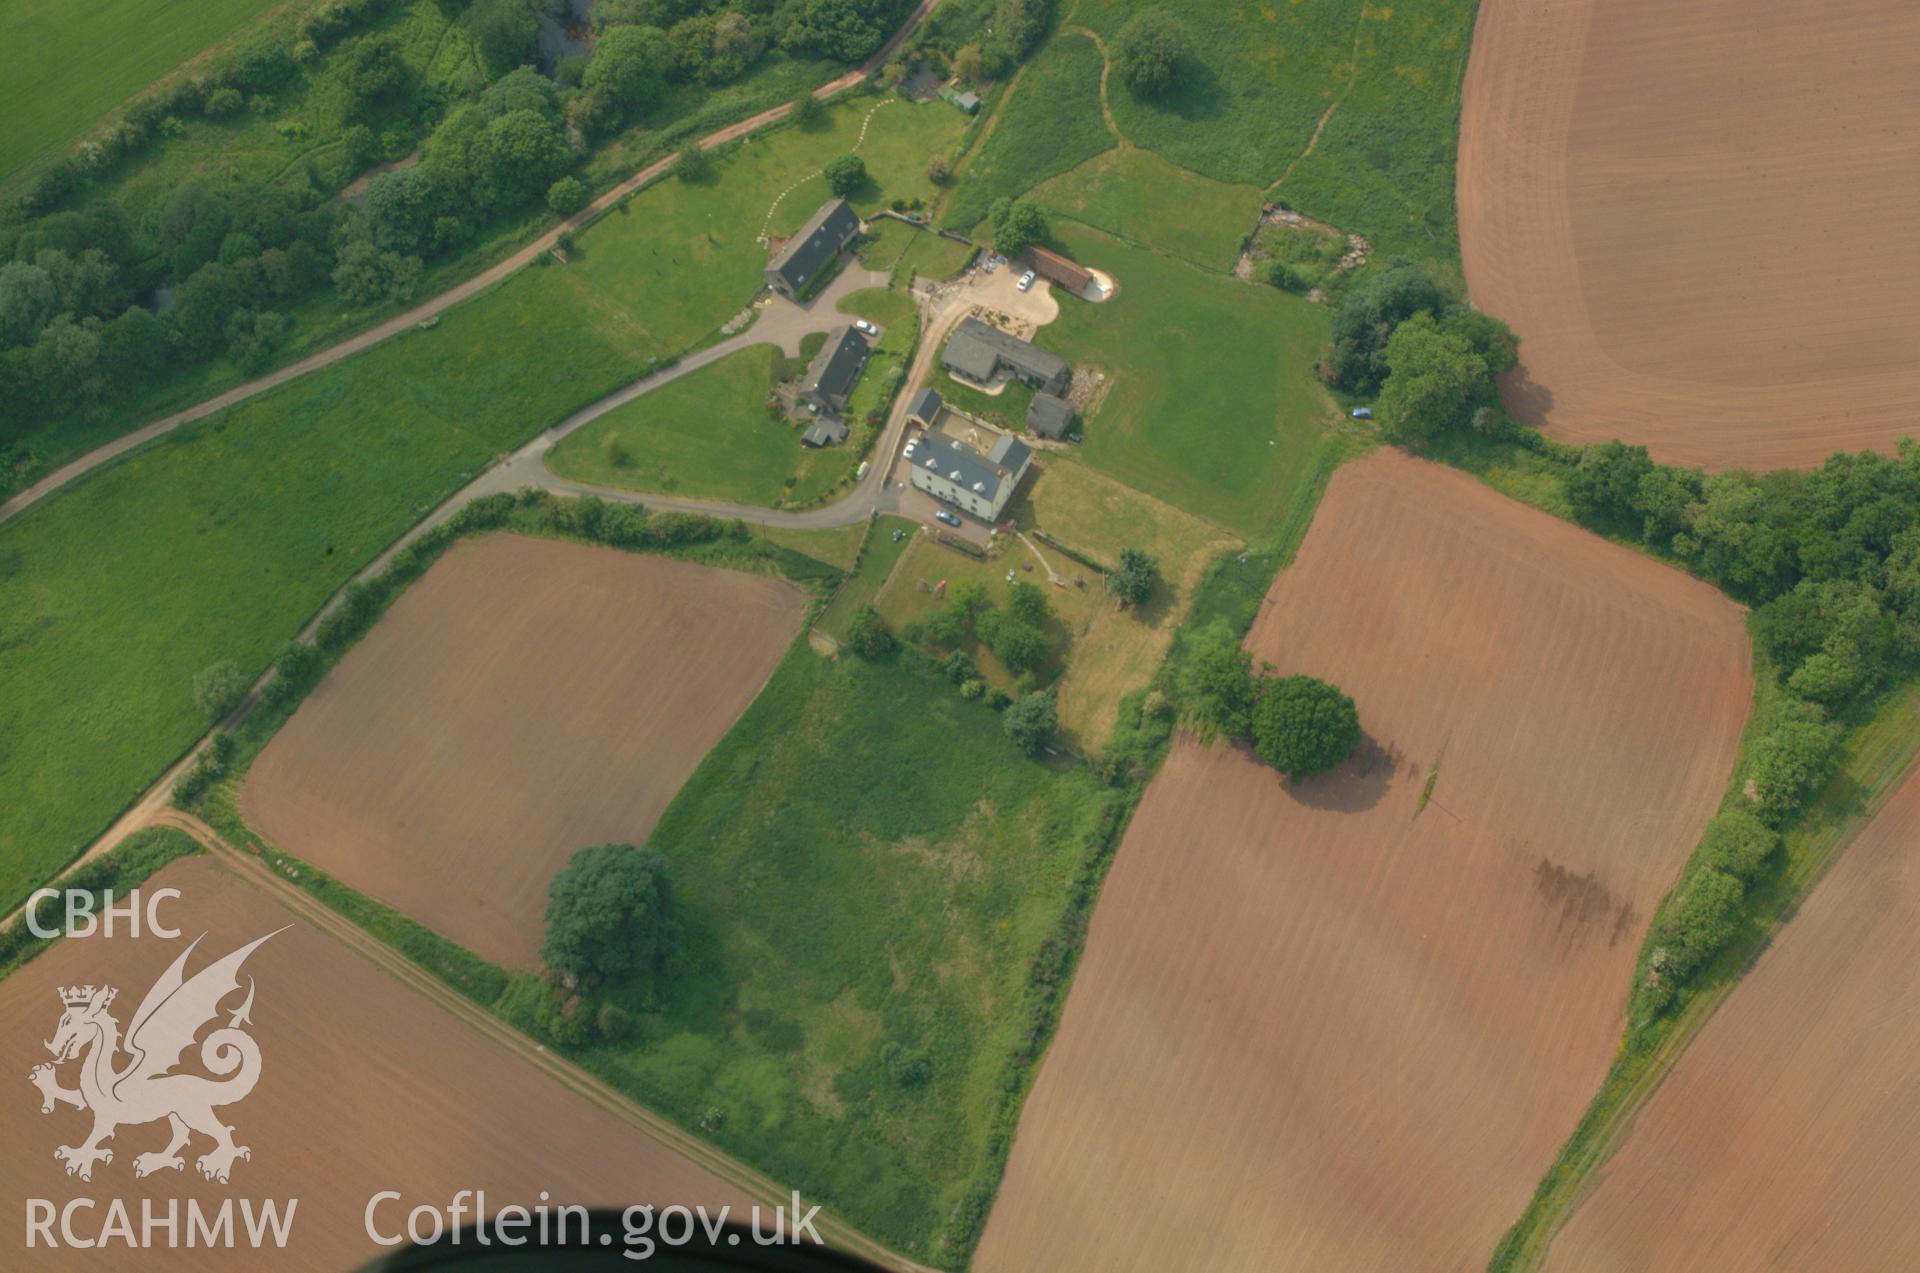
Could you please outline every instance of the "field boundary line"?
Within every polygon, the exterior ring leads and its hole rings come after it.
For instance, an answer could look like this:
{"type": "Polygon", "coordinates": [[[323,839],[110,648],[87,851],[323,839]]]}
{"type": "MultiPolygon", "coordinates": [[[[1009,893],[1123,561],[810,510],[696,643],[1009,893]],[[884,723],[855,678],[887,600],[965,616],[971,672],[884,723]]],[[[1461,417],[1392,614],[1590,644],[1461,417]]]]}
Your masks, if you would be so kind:
{"type": "MultiPolygon", "coordinates": [[[[1601,1173],[1632,1130],[1638,1116],[1706,1025],[1740,986],[1815,889],[1906,782],[1920,771],[1920,719],[1908,724],[1906,738],[1895,749],[1898,760],[1890,766],[1883,760],[1869,768],[1868,798],[1841,818],[1830,842],[1809,857],[1805,868],[1756,948],[1747,953],[1732,976],[1699,992],[1673,1020],[1672,1029],[1645,1053],[1638,1073],[1624,1072],[1635,1063],[1624,1036],[1621,1047],[1582,1118],[1542,1177],[1540,1185],[1491,1257],[1488,1273],[1531,1273],[1541,1267],[1561,1231],[1600,1182],[1601,1173]],[[1618,1076],[1620,1085],[1611,1108],[1603,1107],[1618,1076]],[[1559,1178],[1573,1176],[1563,1190],[1549,1190],[1559,1178]]],[[[1893,708],[1920,717],[1920,685],[1911,683],[1897,692],[1893,708]]]]}
{"type": "MultiPolygon", "coordinates": [[[[582,1098],[647,1135],[665,1147],[764,1202],[790,1202],[790,1190],[600,1080],[561,1055],[533,1041],[494,1014],[458,993],[413,961],[274,870],[267,862],[237,847],[201,819],[172,808],[154,819],[154,824],[186,832],[208,850],[210,859],[236,878],[260,888],[274,900],[353,953],[582,1098]]],[[[905,1273],[929,1273],[823,1209],[820,1226],[835,1248],[855,1253],[905,1273]]]]}

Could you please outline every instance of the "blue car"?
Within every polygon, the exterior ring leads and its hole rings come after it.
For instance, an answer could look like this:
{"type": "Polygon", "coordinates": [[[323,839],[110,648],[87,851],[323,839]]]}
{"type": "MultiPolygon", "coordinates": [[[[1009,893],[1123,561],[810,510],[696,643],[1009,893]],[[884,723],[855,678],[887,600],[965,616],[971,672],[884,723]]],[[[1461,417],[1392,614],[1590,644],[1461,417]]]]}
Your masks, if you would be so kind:
{"type": "Polygon", "coordinates": [[[1366,407],[1357,407],[1351,410],[1351,417],[1355,419],[1368,420],[1373,418],[1373,414],[1370,408],[1366,407]]]}
{"type": "Polygon", "coordinates": [[[955,528],[960,528],[962,524],[961,520],[955,515],[942,509],[935,514],[937,520],[955,528]]]}

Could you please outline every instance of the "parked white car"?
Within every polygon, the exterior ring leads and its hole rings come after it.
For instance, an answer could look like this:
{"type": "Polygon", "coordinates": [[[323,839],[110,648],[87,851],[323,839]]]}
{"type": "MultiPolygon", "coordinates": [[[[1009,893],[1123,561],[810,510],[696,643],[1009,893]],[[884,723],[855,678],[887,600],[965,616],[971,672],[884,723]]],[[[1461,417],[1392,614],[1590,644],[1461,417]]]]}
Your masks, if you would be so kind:
{"type": "Polygon", "coordinates": [[[1019,278],[1017,286],[1019,291],[1024,292],[1029,291],[1036,279],[1035,271],[1028,270],[1019,278]]]}
{"type": "Polygon", "coordinates": [[[878,337],[879,332],[877,326],[868,320],[860,319],[854,325],[856,330],[866,335],[878,337]]]}

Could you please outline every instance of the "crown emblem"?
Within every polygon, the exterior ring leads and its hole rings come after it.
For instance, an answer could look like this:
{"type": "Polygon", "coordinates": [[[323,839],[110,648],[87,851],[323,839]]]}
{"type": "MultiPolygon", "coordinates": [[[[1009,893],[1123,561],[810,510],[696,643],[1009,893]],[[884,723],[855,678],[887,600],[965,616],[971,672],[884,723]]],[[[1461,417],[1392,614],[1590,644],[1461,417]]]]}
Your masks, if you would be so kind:
{"type": "Polygon", "coordinates": [[[70,1007],[83,1007],[90,1003],[96,990],[95,986],[90,984],[82,986],[64,987],[59,991],[64,1004],[70,1007]]]}

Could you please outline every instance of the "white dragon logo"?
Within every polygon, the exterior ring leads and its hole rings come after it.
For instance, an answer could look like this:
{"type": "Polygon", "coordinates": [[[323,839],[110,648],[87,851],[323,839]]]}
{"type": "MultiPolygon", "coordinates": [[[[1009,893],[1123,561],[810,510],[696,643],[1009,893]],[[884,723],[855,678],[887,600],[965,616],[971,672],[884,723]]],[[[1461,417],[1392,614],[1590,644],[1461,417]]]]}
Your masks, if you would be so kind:
{"type": "Polygon", "coordinates": [[[255,989],[249,976],[246,998],[230,1015],[227,1026],[212,1030],[200,1045],[200,1061],[217,1079],[173,1071],[203,1026],[218,1016],[221,1002],[240,988],[237,971],[250,954],[284,927],[236,950],[187,979],[183,967],[201,939],[196,939],[154,984],[131,1019],[123,1044],[118,1021],[107,1012],[118,991],[110,986],[61,988],[65,1009],[53,1039],[45,1044],[55,1061],[34,1067],[28,1079],[42,1093],[44,1115],[61,1103],[93,1111],[93,1129],[83,1145],[58,1147],[53,1156],[66,1163],[66,1173],[90,1182],[95,1162],[112,1163],[113,1151],[102,1146],[123,1125],[168,1120],[172,1138],[163,1150],[138,1154],[134,1161],[136,1177],[185,1166],[180,1153],[195,1131],[213,1139],[215,1146],[195,1163],[202,1177],[227,1184],[234,1160],[252,1158],[249,1148],[235,1144],[231,1132],[212,1112],[247,1097],[260,1078],[261,1062],[258,1043],[239,1027],[249,1024],[255,989]],[[82,1056],[77,1089],[60,1087],[56,1067],[82,1056]],[[123,1049],[132,1059],[118,1069],[113,1062],[123,1049]]]}

